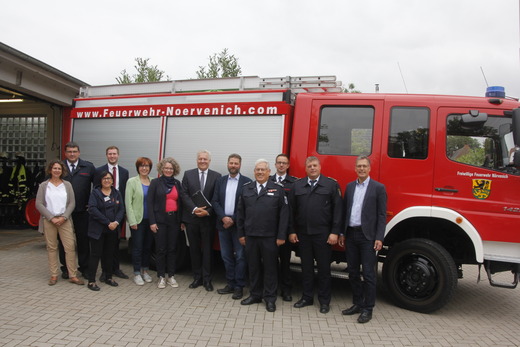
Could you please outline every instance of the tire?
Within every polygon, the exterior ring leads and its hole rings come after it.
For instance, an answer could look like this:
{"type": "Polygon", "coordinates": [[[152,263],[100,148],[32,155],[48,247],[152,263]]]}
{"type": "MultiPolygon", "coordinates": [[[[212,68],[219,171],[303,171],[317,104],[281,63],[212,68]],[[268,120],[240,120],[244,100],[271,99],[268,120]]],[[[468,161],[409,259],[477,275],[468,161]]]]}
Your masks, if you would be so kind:
{"type": "Polygon", "coordinates": [[[410,239],[396,244],[390,249],[383,266],[383,281],[390,296],[397,306],[413,311],[424,313],[430,313],[443,307],[452,297],[457,285],[457,267],[451,256],[439,243],[426,239],[410,239]]]}
{"type": "Polygon", "coordinates": [[[28,225],[33,229],[37,230],[39,225],[40,214],[38,210],[36,208],[36,198],[30,198],[25,205],[24,210],[24,217],[27,224],[28,225]]]}

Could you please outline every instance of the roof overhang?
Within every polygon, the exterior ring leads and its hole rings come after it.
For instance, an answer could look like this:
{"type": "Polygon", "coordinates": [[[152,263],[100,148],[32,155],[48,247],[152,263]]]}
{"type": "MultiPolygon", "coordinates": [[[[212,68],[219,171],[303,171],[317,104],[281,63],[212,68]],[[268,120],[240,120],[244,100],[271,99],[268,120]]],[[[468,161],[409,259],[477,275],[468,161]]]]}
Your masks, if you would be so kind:
{"type": "Polygon", "coordinates": [[[74,98],[78,95],[80,87],[89,85],[88,84],[23,53],[15,49],[0,42],[0,87],[11,90],[61,106],[71,106],[74,98]]]}

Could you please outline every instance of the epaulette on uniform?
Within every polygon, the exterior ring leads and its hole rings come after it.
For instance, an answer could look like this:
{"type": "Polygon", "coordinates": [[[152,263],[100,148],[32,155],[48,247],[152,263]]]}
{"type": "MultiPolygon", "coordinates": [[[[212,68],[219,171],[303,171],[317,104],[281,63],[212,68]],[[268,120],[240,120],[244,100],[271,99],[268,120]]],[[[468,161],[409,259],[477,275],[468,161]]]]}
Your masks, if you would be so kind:
{"type": "Polygon", "coordinates": [[[255,181],[250,181],[245,183],[244,182],[243,186],[246,186],[255,181]]]}

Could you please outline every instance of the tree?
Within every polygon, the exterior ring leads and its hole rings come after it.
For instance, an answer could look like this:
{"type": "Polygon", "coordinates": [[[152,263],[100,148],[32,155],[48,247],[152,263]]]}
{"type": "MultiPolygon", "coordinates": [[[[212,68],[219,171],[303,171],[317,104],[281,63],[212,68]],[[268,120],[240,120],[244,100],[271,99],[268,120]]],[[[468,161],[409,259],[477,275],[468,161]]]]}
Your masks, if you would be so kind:
{"type": "Polygon", "coordinates": [[[116,81],[120,84],[138,83],[147,82],[157,82],[163,80],[163,76],[166,80],[170,80],[169,77],[164,75],[164,71],[160,70],[156,65],[152,66],[148,65],[150,59],[136,58],[135,60],[137,64],[134,68],[138,72],[131,77],[127,72],[125,68],[119,77],[116,77],[116,81]]]}
{"type": "Polygon", "coordinates": [[[361,93],[361,91],[357,90],[354,84],[355,83],[349,83],[347,86],[347,88],[343,88],[343,92],[348,93],[361,93]]]}
{"type": "Polygon", "coordinates": [[[227,48],[224,48],[221,53],[216,53],[209,57],[209,63],[207,67],[199,66],[199,70],[196,72],[199,79],[208,78],[233,77],[239,76],[242,72],[240,65],[238,63],[238,59],[234,55],[230,55],[227,48]]]}

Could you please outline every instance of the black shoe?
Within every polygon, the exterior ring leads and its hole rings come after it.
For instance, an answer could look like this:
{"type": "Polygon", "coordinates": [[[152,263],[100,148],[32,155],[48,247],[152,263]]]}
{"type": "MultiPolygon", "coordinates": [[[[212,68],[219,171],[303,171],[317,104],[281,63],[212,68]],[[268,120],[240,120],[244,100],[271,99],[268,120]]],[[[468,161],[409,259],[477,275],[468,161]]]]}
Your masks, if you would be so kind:
{"type": "Polygon", "coordinates": [[[105,283],[111,286],[116,287],[118,286],[118,283],[114,281],[114,280],[110,278],[111,279],[107,279],[106,278],[105,283]]]}
{"type": "Polygon", "coordinates": [[[209,291],[213,291],[214,289],[214,288],[211,282],[207,282],[203,285],[205,289],[205,290],[209,292],[209,291]]]}
{"type": "Polygon", "coordinates": [[[116,270],[115,270],[113,274],[118,277],[124,279],[129,279],[129,276],[128,276],[119,269],[118,269],[116,270]]]}
{"type": "Polygon", "coordinates": [[[62,272],[61,278],[62,277],[64,279],[69,279],[69,275],[68,272],[62,272]]]}
{"type": "Polygon", "coordinates": [[[274,302],[266,302],[266,310],[269,312],[275,312],[276,310],[276,306],[274,302]]]}
{"type": "Polygon", "coordinates": [[[372,312],[368,310],[363,310],[357,320],[358,323],[365,323],[369,322],[372,318],[372,312]]]}
{"type": "Polygon", "coordinates": [[[249,297],[241,301],[241,305],[249,305],[257,303],[260,303],[262,300],[260,298],[252,297],[254,296],[249,296],[249,297]]]}
{"type": "Polygon", "coordinates": [[[236,287],[232,296],[232,299],[237,300],[241,299],[243,296],[243,288],[239,287],[236,287]]]}
{"type": "Polygon", "coordinates": [[[106,276],[104,272],[102,272],[99,278],[99,281],[103,283],[105,282],[106,278],[106,276]]]}
{"type": "Polygon", "coordinates": [[[93,291],[100,291],[100,289],[95,282],[91,282],[87,284],[88,289],[89,289],[93,291]]]}
{"type": "Polygon", "coordinates": [[[296,308],[302,308],[306,306],[310,306],[313,305],[313,301],[311,300],[309,300],[302,298],[296,302],[293,306],[296,308]]]}
{"type": "Polygon", "coordinates": [[[327,304],[321,304],[320,307],[320,313],[325,314],[329,312],[330,310],[330,306],[327,304]]]}
{"type": "Polygon", "coordinates": [[[353,315],[361,312],[361,308],[357,305],[352,305],[351,307],[342,311],[342,315],[353,315]]]}
{"type": "Polygon", "coordinates": [[[292,298],[291,294],[286,293],[282,293],[281,296],[282,296],[282,300],[288,302],[292,301],[292,298]]]}
{"type": "Polygon", "coordinates": [[[194,280],[189,286],[189,288],[194,289],[202,285],[202,281],[200,280],[194,280]]]}
{"type": "Polygon", "coordinates": [[[230,294],[234,293],[234,289],[231,286],[227,285],[225,287],[217,290],[218,294],[230,294]]]}

